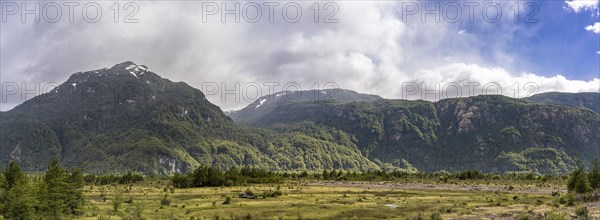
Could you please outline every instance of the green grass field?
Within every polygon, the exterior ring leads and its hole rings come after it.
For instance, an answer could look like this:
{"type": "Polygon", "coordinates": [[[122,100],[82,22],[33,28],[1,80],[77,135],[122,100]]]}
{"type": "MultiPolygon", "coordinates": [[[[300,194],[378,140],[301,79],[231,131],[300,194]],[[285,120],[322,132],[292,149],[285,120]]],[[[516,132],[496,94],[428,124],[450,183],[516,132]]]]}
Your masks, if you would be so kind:
{"type": "Polygon", "coordinates": [[[547,215],[548,219],[568,219],[584,206],[588,208],[592,220],[600,217],[600,204],[577,202],[569,204],[563,183],[496,182],[492,183],[481,182],[427,183],[389,183],[345,182],[289,182],[279,185],[282,196],[262,198],[261,194],[276,190],[277,185],[254,185],[234,187],[215,187],[176,189],[169,186],[167,181],[146,181],[132,185],[85,186],[86,202],[83,219],[140,219],[140,216],[146,219],[325,219],[413,219],[417,218],[426,219],[494,219],[537,219],[547,215]],[[249,188],[258,197],[253,199],[237,198],[249,188]],[[116,194],[120,194],[122,203],[116,212],[114,209],[116,194]],[[231,197],[230,204],[223,204],[227,197],[231,197]],[[170,204],[160,202],[166,197],[170,204]]]}

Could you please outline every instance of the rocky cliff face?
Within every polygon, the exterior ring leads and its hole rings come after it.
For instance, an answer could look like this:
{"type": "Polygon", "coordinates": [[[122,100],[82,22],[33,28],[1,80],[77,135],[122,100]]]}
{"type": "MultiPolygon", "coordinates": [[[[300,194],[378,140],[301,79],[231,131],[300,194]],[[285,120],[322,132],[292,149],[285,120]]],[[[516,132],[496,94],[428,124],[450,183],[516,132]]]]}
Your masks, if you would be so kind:
{"type": "MultiPolygon", "coordinates": [[[[531,162],[529,166],[511,166],[515,169],[519,167],[524,171],[543,171],[554,170],[559,173],[573,166],[572,157],[588,161],[600,155],[600,116],[593,112],[583,109],[533,103],[501,96],[479,96],[475,97],[442,100],[435,103],[420,101],[388,100],[356,103],[296,103],[280,107],[261,119],[257,126],[269,127],[275,124],[291,124],[303,121],[311,121],[321,126],[334,128],[347,133],[356,139],[356,143],[360,150],[371,159],[395,165],[404,159],[419,169],[431,171],[477,169],[490,172],[505,171],[507,154],[516,155],[531,149],[555,149],[558,153],[553,157],[563,161],[560,170],[555,164],[531,162]],[[497,160],[501,155],[505,155],[503,160],[497,160]]],[[[532,157],[528,160],[545,159],[532,157]]]]}

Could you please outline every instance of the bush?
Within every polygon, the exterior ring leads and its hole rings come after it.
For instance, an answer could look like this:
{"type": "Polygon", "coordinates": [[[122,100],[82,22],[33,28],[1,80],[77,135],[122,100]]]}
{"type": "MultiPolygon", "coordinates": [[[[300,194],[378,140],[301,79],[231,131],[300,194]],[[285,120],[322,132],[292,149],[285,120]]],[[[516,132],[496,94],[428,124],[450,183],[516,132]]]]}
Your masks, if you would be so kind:
{"type": "Polygon", "coordinates": [[[122,197],[122,193],[119,191],[117,191],[115,195],[113,200],[112,201],[113,211],[117,212],[121,206],[122,202],[123,202],[122,197]]]}
{"type": "Polygon", "coordinates": [[[548,212],[545,214],[546,218],[546,220],[560,220],[567,219],[567,217],[568,217],[566,213],[562,213],[553,211],[554,212],[548,212]]]}
{"type": "Polygon", "coordinates": [[[432,220],[441,220],[444,218],[442,218],[440,213],[439,212],[435,212],[433,213],[432,213],[429,219],[432,220]]]}
{"type": "Polygon", "coordinates": [[[161,199],[160,204],[161,202],[161,205],[165,206],[169,206],[171,204],[171,200],[169,199],[167,194],[165,194],[165,196],[161,199]]]}
{"type": "Polygon", "coordinates": [[[249,196],[254,196],[254,195],[253,191],[249,188],[248,187],[245,191],[245,194],[249,196]]]}
{"type": "Polygon", "coordinates": [[[564,198],[564,204],[562,199],[561,202],[561,203],[566,205],[567,206],[573,206],[575,205],[576,195],[574,193],[571,193],[567,194],[564,198]]]}
{"type": "Polygon", "coordinates": [[[522,215],[518,215],[517,218],[517,219],[522,220],[527,220],[531,219],[531,216],[528,214],[520,214],[522,215]]]}
{"type": "Polygon", "coordinates": [[[225,201],[221,204],[231,204],[231,200],[232,200],[230,196],[226,196],[225,199],[225,201]]]}
{"type": "Polygon", "coordinates": [[[582,217],[587,218],[589,213],[589,212],[586,206],[582,206],[577,208],[576,208],[575,212],[578,217],[582,217]]]}

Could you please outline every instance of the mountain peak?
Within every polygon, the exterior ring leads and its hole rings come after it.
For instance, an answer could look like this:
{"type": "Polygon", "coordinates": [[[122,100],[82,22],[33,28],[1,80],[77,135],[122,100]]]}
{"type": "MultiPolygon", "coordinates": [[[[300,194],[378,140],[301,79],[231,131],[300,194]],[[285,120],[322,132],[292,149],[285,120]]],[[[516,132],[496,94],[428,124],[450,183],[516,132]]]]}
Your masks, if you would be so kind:
{"type": "Polygon", "coordinates": [[[242,123],[250,123],[259,118],[267,114],[279,106],[289,103],[296,102],[317,102],[321,101],[348,102],[361,102],[365,101],[368,102],[382,99],[380,96],[360,93],[350,90],[337,88],[333,89],[313,90],[291,91],[283,91],[261,97],[242,109],[227,113],[234,121],[242,123]]]}
{"type": "Polygon", "coordinates": [[[147,66],[143,65],[139,65],[131,61],[126,61],[115,65],[110,68],[105,68],[88,71],[82,72],[77,72],[71,75],[67,81],[68,84],[82,82],[87,81],[90,77],[94,78],[101,77],[106,77],[122,75],[125,76],[130,75],[136,78],[138,78],[150,72],[147,66]]]}
{"type": "Polygon", "coordinates": [[[116,64],[110,69],[112,69],[120,67],[126,67],[130,65],[138,65],[134,62],[130,61],[124,61],[124,62],[116,64]]]}
{"type": "Polygon", "coordinates": [[[125,62],[118,64],[117,64],[110,69],[114,71],[112,72],[120,73],[124,73],[122,72],[128,73],[136,77],[136,78],[142,75],[148,71],[148,67],[144,65],[139,65],[131,61],[125,61],[125,62]]]}

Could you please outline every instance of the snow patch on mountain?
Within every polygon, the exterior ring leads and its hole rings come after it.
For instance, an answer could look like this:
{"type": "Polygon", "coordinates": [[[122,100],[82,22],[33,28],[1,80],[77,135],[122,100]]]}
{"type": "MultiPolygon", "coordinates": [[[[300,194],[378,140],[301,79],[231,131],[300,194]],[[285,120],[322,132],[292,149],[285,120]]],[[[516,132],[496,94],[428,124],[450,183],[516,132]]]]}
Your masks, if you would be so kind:
{"type": "Polygon", "coordinates": [[[260,102],[255,108],[256,109],[263,105],[267,100],[268,99],[262,99],[260,102]]]}
{"type": "Polygon", "coordinates": [[[128,66],[124,69],[126,70],[131,74],[137,78],[142,75],[148,71],[148,67],[144,66],[146,65],[140,65],[132,64],[128,66]]]}

